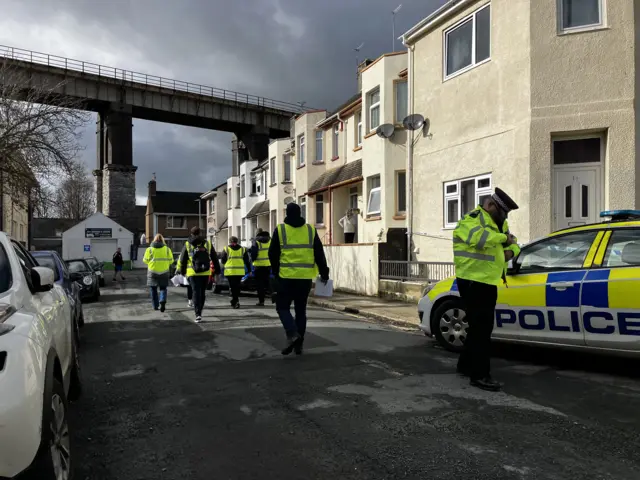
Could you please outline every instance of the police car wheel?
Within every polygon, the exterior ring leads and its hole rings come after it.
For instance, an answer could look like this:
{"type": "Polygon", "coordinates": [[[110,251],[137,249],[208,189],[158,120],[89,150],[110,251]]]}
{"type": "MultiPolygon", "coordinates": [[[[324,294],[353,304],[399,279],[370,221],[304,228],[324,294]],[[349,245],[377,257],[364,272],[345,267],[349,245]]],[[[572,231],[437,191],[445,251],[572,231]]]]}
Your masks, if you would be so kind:
{"type": "Polygon", "coordinates": [[[444,301],[434,312],[432,319],[432,330],[439,344],[448,351],[459,353],[463,348],[466,340],[468,328],[468,324],[465,320],[466,314],[462,307],[461,301],[457,298],[444,301]]]}

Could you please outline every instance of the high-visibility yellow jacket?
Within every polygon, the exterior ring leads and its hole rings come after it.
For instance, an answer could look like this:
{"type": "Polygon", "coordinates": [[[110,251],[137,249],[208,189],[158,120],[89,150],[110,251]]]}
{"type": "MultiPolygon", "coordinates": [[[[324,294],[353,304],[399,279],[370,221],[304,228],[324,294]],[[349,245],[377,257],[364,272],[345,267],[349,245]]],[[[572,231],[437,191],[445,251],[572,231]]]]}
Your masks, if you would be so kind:
{"type": "Polygon", "coordinates": [[[162,246],[151,246],[146,249],[145,254],[143,258],[143,262],[148,265],[148,270],[153,273],[158,275],[168,273],[170,269],[170,266],[173,262],[173,254],[170,248],[163,244],[162,246]]]}
{"type": "MultiPolygon", "coordinates": [[[[203,272],[196,273],[193,268],[191,256],[195,247],[188,241],[185,242],[187,264],[186,275],[187,277],[196,276],[208,276],[211,274],[211,270],[207,270],[203,272]]],[[[207,239],[203,245],[206,250],[208,255],[210,254],[212,248],[210,243],[207,239]]]]}
{"type": "Polygon", "coordinates": [[[263,243],[256,240],[256,244],[258,248],[258,252],[257,257],[253,264],[256,267],[267,267],[271,266],[271,264],[268,255],[268,251],[271,243],[271,239],[267,242],[263,243]]]}
{"type": "Polygon", "coordinates": [[[318,274],[318,269],[315,263],[314,250],[314,241],[316,234],[315,228],[309,224],[305,224],[297,228],[287,224],[280,224],[278,227],[278,235],[281,249],[280,256],[280,262],[279,277],[287,279],[314,279],[318,274]]]}
{"type": "Polygon", "coordinates": [[[453,233],[453,241],[454,259],[456,270],[456,277],[497,286],[502,280],[506,271],[505,250],[511,250],[516,256],[520,251],[518,245],[502,246],[507,242],[508,224],[505,220],[501,231],[488,212],[479,206],[464,216],[457,225],[453,233]]]}
{"type": "Polygon", "coordinates": [[[224,277],[237,276],[245,276],[245,266],[244,257],[246,253],[245,246],[235,250],[228,246],[224,248],[227,255],[227,259],[224,266],[224,277]]]}

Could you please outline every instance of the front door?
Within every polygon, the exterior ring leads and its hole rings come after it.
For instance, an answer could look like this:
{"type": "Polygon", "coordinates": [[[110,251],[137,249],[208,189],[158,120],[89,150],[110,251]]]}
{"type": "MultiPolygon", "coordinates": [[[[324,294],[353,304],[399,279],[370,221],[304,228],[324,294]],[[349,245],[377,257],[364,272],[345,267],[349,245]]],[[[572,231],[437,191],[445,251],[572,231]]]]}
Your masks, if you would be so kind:
{"type": "Polygon", "coordinates": [[[600,167],[586,167],[558,168],[554,169],[554,210],[555,230],[578,226],[596,222],[601,210],[600,167]]]}

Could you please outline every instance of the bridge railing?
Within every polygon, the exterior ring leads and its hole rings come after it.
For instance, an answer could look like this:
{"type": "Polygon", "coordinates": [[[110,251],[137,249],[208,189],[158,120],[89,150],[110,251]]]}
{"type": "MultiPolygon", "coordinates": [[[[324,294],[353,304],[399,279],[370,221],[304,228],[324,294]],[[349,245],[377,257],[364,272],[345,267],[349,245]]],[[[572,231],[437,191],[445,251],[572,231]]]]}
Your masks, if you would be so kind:
{"type": "Polygon", "coordinates": [[[5,58],[53,67],[115,79],[139,84],[195,94],[256,106],[281,110],[293,113],[299,113],[305,110],[301,105],[223,89],[131,71],[83,61],[8,46],[0,45],[0,58],[5,58]]]}

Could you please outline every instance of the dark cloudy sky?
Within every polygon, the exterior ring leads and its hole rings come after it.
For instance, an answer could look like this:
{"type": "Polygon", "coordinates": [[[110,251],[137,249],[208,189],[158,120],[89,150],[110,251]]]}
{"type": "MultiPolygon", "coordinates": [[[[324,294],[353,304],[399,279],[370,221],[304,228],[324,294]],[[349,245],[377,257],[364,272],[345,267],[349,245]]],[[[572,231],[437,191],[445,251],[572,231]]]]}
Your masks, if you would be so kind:
{"type": "MultiPolygon", "coordinates": [[[[130,70],[239,91],[290,102],[306,101],[308,106],[331,109],[352,95],[355,89],[355,47],[364,42],[361,57],[374,58],[392,49],[391,11],[400,3],[404,4],[396,18],[397,37],[446,1],[444,0],[89,0],[0,0],[0,44],[48,53],[130,70]]],[[[144,121],[134,119],[134,164],[138,166],[136,186],[138,202],[145,201],[147,184],[153,172],[157,174],[159,190],[205,191],[225,180],[230,173],[230,135],[225,133],[144,121]]],[[[83,159],[89,168],[95,168],[95,116],[83,135],[83,159]]],[[[395,48],[403,49],[398,41],[395,48]]]]}

